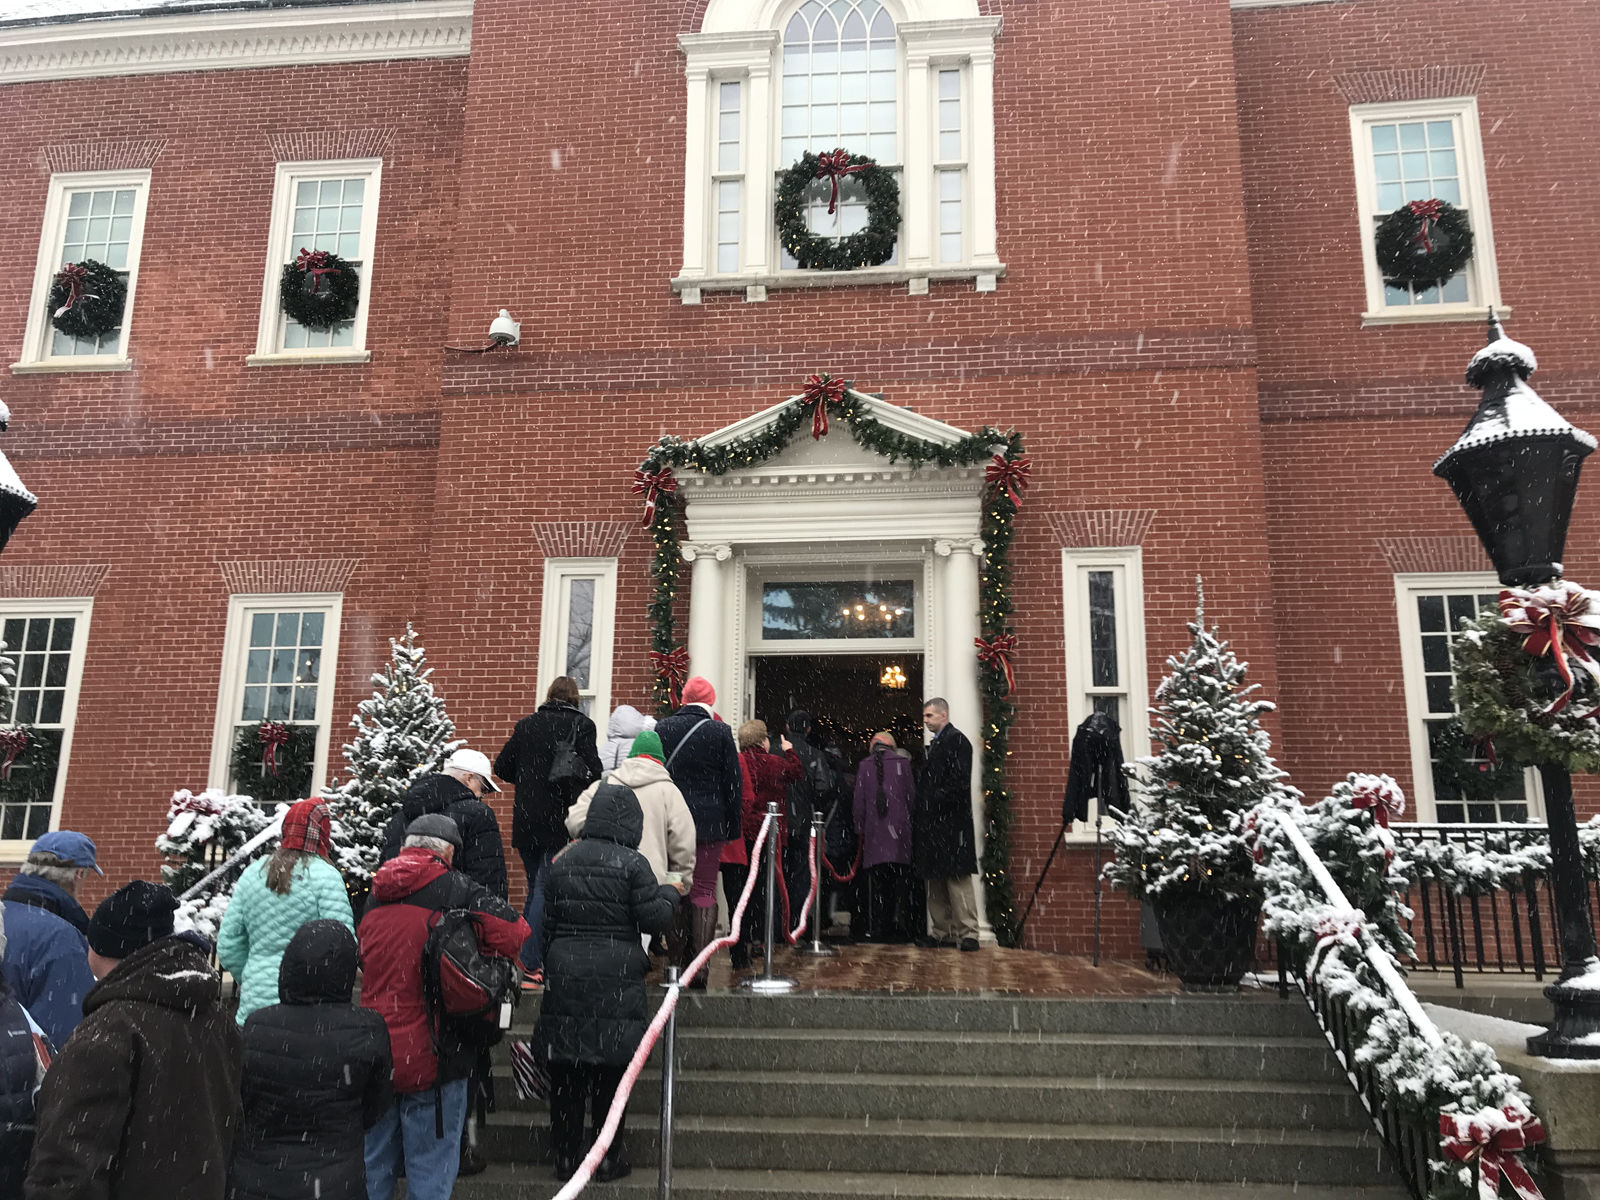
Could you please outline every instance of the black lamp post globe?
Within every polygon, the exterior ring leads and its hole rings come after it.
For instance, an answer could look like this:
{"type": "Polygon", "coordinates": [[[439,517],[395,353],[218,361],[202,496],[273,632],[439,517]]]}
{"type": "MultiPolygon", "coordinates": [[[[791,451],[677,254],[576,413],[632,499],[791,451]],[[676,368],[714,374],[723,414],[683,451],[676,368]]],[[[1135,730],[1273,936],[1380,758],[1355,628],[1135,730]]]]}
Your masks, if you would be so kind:
{"type": "MultiPolygon", "coordinates": [[[[1496,568],[1500,582],[1509,587],[1539,586],[1562,576],[1565,541],[1583,459],[1596,448],[1596,439],[1562,419],[1526,382],[1537,366],[1532,350],[1506,337],[1493,313],[1489,316],[1489,342],[1468,365],[1467,382],[1485,394],[1459,440],[1434,464],[1434,472],[1450,484],[1496,568]]],[[[1600,970],[1588,908],[1588,895],[1573,803],[1570,771],[1560,763],[1537,763],[1543,786],[1551,853],[1550,880],[1563,959],[1562,977],[1544,991],[1555,1012],[1550,1029],[1527,1040],[1530,1054],[1555,1058],[1600,1058],[1600,970]]]]}

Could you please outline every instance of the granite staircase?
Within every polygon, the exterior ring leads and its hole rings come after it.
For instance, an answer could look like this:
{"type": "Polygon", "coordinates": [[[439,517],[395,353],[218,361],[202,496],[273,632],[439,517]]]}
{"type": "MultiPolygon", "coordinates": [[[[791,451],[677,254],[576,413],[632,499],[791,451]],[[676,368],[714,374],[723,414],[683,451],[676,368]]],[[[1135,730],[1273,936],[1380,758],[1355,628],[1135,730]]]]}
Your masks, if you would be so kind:
{"type": "MultiPolygon", "coordinates": [[[[679,1200],[821,1200],[833,1197],[1149,1200],[1181,1193],[1192,1200],[1404,1200],[1405,1191],[1303,1004],[1267,996],[1082,999],[952,995],[821,994],[774,997],[713,993],[684,996],[679,1020],[673,1196],[679,1200]]],[[[481,1135],[490,1170],[456,1185],[459,1200],[529,1200],[555,1195],[545,1106],[517,1101],[502,1048],[496,1085],[500,1108],[481,1135]]],[[[630,1104],[627,1144],[636,1171],[624,1182],[591,1186],[586,1194],[639,1200],[656,1194],[660,1082],[654,1058],[630,1104]]]]}

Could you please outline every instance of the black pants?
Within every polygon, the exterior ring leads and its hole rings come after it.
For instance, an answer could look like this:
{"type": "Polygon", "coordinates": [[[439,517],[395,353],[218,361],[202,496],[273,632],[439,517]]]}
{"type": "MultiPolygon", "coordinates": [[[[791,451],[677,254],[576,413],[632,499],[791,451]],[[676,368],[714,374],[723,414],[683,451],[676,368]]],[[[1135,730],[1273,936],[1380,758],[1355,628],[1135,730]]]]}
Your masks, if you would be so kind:
{"type": "MultiPolygon", "coordinates": [[[[721,877],[731,925],[734,911],[748,879],[750,869],[747,865],[723,862],[720,866],[721,877]]],[[[741,930],[741,940],[747,943],[758,940],[760,936],[752,937],[752,929],[755,924],[756,907],[753,899],[746,909],[741,930]]]]}
{"type": "Polygon", "coordinates": [[[912,900],[915,880],[910,864],[881,863],[859,872],[856,881],[858,897],[858,906],[865,910],[868,933],[874,941],[893,942],[910,941],[920,929],[915,922],[915,912],[912,900]]]}
{"type": "MultiPolygon", "coordinates": [[[[623,1067],[551,1062],[549,1068],[551,1084],[549,1100],[553,1141],[558,1157],[574,1161],[582,1155],[605,1120],[624,1071],[623,1067]],[[592,1112],[591,1139],[586,1143],[583,1128],[586,1107],[592,1112]]],[[[619,1124],[614,1146],[620,1144],[624,1126],[619,1124]]]]}

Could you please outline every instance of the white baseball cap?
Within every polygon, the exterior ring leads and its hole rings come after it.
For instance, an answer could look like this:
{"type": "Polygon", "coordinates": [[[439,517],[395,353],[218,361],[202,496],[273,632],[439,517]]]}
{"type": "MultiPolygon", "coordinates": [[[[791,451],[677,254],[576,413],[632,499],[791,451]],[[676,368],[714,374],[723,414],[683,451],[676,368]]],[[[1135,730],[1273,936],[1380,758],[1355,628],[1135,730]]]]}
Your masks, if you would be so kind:
{"type": "Polygon", "coordinates": [[[495,783],[492,776],[492,769],[489,758],[482,752],[465,748],[461,748],[453,752],[444,764],[444,770],[454,769],[474,773],[483,778],[489,790],[496,792],[501,790],[495,783]]]}

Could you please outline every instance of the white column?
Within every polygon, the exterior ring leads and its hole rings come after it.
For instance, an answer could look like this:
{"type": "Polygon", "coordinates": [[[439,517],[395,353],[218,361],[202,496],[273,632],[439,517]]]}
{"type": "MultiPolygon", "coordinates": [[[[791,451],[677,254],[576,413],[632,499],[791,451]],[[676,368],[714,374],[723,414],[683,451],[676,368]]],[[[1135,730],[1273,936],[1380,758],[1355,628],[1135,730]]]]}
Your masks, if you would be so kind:
{"type": "Polygon", "coordinates": [[[680,275],[685,276],[704,276],[706,269],[707,190],[710,166],[708,155],[708,96],[710,85],[709,72],[705,67],[692,65],[686,69],[687,95],[684,155],[682,159],[684,170],[683,259],[680,275]]]}
{"type": "Polygon", "coordinates": [[[994,125],[994,53],[991,45],[986,48],[974,51],[970,58],[972,130],[970,134],[971,156],[969,160],[972,183],[972,262],[976,267],[998,265],[997,244],[994,125]]]}
{"type": "Polygon", "coordinates": [[[750,66],[746,80],[747,104],[743,134],[744,174],[744,203],[741,215],[742,224],[744,271],[763,275],[769,271],[768,257],[772,242],[771,236],[774,175],[772,160],[771,115],[772,74],[770,58],[763,58],[750,66]]]}
{"type": "Polygon", "coordinates": [[[731,546],[685,543],[680,547],[683,558],[692,564],[688,644],[691,675],[701,675],[711,681],[720,698],[726,689],[723,674],[726,648],[724,608],[726,591],[723,566],[731,557],[731,546]]]}
{"type": "Polygon", "coordinates": [[[907,53],[906,117],[904,124],[906,141],[902,151],[903,174],[901,182],[903,237],[900,262],[909,269],[926,268],[932,264],[932,221],[933,205],[929,190],[932,186],[933,101],[930,90],[929,56],[925,53],[907,53]]]}
{"type": "Polygon", "coordinates": [[[971,791],[976,848],[980,863],[979,879],[975,880],[981,934],[985,940],[993,940],[992,929],[987,921],[984,891],[981,880],[981,859],[984,846],[985,820],[981,787],[984,732],[978,660],[974,640],[980,635],[979,612],[979,557],[984,549],[981,539],[963,538],[936,542],[934,551],[946,560],[943,572],[941,638],[944,667],[943,694],[949,705],[951,722],[969,739],[973,747],[971,791]]]}

